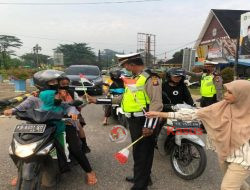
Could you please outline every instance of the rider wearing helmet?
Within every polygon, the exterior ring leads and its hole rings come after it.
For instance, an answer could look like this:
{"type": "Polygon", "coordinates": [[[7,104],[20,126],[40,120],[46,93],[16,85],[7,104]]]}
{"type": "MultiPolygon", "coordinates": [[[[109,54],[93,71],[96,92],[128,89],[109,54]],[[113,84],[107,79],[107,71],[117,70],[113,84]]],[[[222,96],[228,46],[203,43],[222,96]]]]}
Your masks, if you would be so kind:
{"type": "Polygon", "coordinates": [[[163,83],[162,88],[162,95],[164,107],[163,111],[171,111],[171,107],[170,105],[182,104],[185,103],[192,106],[194,105],[194,103],[190,93],[187,87],[184,82],[186,76],[185,71],[181,68],[170,68],[166,73],[166,81],[163,83]]]}
{"type": "MultiPolygon", "coordinates": [[[[111,78],[106,81],[108,87],[105,88],[105,93],[108,95],[106,96],[114,95],[112,96],[120,95],[124,93],[124,84],[121,78],[122,72],[119,70],[114,70],[109,72],[111,78]]],[[[103,125],[107,125],[108,119],[111,115],[112,107],[111,105],[104,105],[104,112],[105,112],[104,116],[103,125]]]]}
{"type": "Polygon", "coordinates": [[[64,72],[56,70],[42,70],[44,71],[40,71],[34,74],[33,78],[34,82],[34,84],[40,91],[45,90],[58,90],[58,79],[64,72]]]}

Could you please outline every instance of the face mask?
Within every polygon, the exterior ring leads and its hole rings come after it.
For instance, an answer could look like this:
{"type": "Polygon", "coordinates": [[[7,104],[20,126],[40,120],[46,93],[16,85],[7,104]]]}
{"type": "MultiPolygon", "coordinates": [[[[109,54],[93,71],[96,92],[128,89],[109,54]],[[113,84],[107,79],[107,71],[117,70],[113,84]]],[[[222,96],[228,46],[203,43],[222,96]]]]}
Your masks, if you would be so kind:
{"type": "Polygon", "coordinates": [[[132,72],[127,70],[126,68],[125,70],[125,74],[128,76],[132,76],[134,74],[132,72]]]}
{"type": "Polygon", "coordinates": [[[250,38],[250,29],[248,32],[248,38],[250,38]]]}
{"type": "Polygon", "coordinates": [[[48,85],[50,90],[58,90],[59,86],[60,85],[57,84],[53,85],[48,85]]]}
{"type": "Polygon", "coordinates": [[[203,69],[203,73],[208,73],[208,69],[203,69]]]}
{"type": "Polygon", "coordinates": [[[68,91],[69,90],[69,86],[61,86],[63,87],[59,87],[59,89],[65,90],[68,91]]]}
{"type": "Polygon", "coordinates": [[[56,106],[60,106],[62,102],[62,100],[60,99],[54,99],[54,105],[56,106]]]}

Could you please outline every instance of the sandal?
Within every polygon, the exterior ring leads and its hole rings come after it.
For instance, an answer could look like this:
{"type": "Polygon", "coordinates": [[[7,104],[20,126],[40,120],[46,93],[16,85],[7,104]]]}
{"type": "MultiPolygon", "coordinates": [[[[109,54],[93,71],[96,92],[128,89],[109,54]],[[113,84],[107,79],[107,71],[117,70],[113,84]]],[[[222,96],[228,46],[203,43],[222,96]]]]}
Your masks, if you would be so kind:
{"type": "Polygon", "coordinates": [[[18,178],[16,177],[12,179],[11,182],[11,186],[16,186],[17,184],[17,182],[18,178]]]}
{"type": "Polygon", "coordinates": [[[87,184],[90,185],[95,185],[97,182],[97,180],[95,172],[91,171],[93,172],[87,173],[87,184]]]}

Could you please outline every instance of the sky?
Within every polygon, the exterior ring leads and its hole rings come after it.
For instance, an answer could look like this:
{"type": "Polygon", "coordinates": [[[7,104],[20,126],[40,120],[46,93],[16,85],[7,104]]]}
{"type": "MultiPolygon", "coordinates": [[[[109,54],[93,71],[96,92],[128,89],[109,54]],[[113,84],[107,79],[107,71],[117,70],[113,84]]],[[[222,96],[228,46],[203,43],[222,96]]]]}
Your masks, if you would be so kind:
{"type": "Polygon", "coordinates": [[[41,53],[49,55],[53,55],[53,49],[60,44],[77,43],[88,43],[97,55],[98,50],[109,49],[126,53],[135,52],[137,48],[137,32],[156,34],[156,55],[160,58],[171,58],[172,54],[179,49],[187,47],[192,47],[195,43],[189,43],[196,40],[211,9],[239,9],[250,10],[250,5],[249,0],[164,0],[156,1],[115,4],[93,4],[71,5],[7,5],[2,3],[64,3],[71,3],[102,2],[127,1],[125,0],[0,0],[0,31],[0,35],[14,35],[22,40],[23,45],[20,49],[16,51],[19,56],[25,53],[30,53],[33,47],[37,44],[42,47],[41,53]]]}

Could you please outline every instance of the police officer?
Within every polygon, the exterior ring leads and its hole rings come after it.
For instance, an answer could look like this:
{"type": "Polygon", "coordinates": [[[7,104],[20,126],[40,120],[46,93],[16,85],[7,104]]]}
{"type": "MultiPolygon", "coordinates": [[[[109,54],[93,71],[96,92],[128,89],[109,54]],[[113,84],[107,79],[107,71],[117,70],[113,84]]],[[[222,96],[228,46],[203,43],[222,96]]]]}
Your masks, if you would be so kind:
{"type": "Polygon", "coordinates": [[[186,71],[188,75],[194,76],[199,78],[201,82],[200,93],[202,97],[201,100],[201,107],[205,107],[222,100],[222,96],[223,92],[222,93],[223,88],[223,84],[221,76],[218,75],[215,71],[215,64],[214,62],[206,61],[204,64],[204,68],[202,73],[195,73],[186,71]]]}
{"type": "MultiPolygon", "coordinates": [[[[135,82],[134,87],[125,84],[125,91],[123,95],[119,98],[111,100],[114,103],[118,103],[120,100],[122,108],[125,113],[129,126],[132,141],[134,141],[143,135],[145,137],[140,141],[134,145],[133,149],[134,167],[134,177],[127,177],[126,180],[135,183],[131,189],[132,190],[146,190],[151,180],[150,177],[154,154],[155,140],[154,130],[157,124],[158,118],[150,119],[146,119],[144,115],[144,111],[162,111],[163,106],[162,101],[162,87],[160,78],[155,74],[148,71],[144,71],[144,65],[141,57],[139,53],[124,55],[117,55],[119,61],[122,66],[125,64],[127,69],[132,72],[135,82]]],[[[96,103],[101,102],[107,100],[98,100],[97,98],[96,103]]]]}

